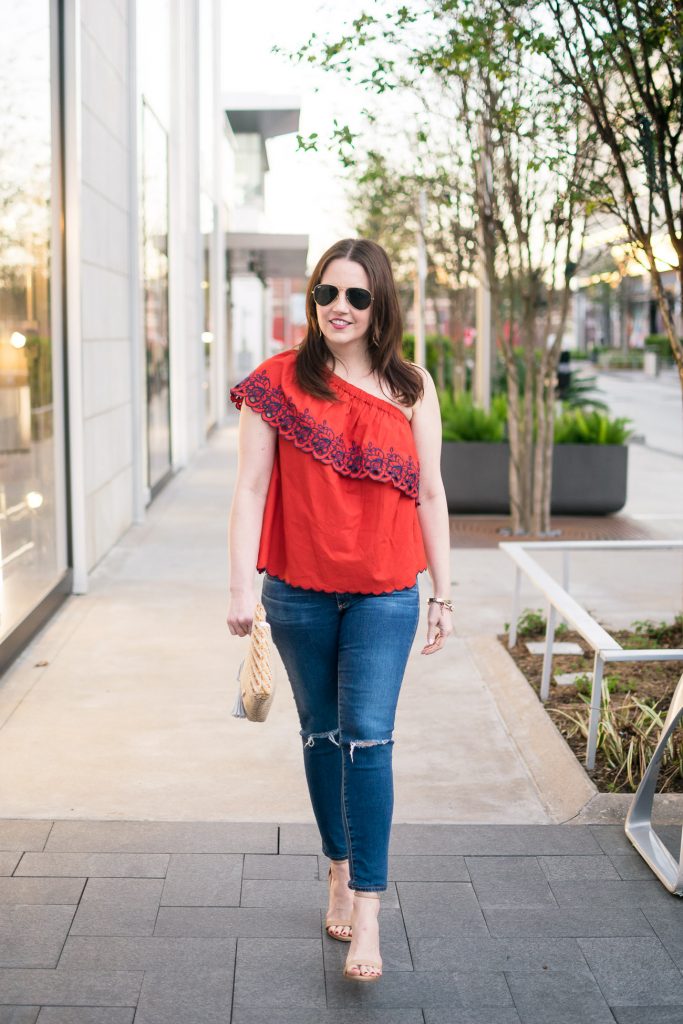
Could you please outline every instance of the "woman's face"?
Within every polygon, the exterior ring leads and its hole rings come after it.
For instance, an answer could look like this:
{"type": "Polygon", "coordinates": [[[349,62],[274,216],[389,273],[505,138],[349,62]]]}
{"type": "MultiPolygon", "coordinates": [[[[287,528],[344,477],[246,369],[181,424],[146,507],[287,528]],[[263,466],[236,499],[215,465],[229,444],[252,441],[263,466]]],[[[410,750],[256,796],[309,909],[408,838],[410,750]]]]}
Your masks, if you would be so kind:
{"type": "Polygon", "coordinates": [[[337,297],[327,306],[316,305],[317,317],[321,332],[327,341],[338,351],[340,346],[345,347],[354,343],[363,342],[367,343],[369,329],[372,318],[372,302],[366,310],[357,310],[347,300],[345,289],[357,287],[371,291],[368,275],[362,265],[350,259],[339,258],[331,261],[327,266],[320,280],[320,284],[331,284],[337,286],[339,290],[337,297]]]}

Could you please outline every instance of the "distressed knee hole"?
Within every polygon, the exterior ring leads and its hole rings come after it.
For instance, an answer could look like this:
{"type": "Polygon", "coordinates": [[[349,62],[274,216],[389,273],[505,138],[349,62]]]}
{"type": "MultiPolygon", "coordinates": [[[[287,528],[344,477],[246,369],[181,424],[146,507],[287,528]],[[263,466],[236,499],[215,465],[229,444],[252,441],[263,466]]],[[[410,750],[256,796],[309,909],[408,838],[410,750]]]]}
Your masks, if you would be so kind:
{"type": "MultiPolygon", "coordinates": [[[[304,744],[305,747],[314,747],[316,739],[327,739],[337,747],[340,745],[335,736],[339,734],[339,729],[334,729],[336,730],[325,732],[308,734],[304,744]]],[[[303,731],[299,734],[304,738],[306,734],[303,731]]]]}
{"type": "Polygon", "coordinates": [[[350,758],[353,763],[353,754],[356,747],[364,748],[387,744],[392,742],[391,738],[385,738],[387,739],[373,740],[349,741],[349,745],[350,758]]]}

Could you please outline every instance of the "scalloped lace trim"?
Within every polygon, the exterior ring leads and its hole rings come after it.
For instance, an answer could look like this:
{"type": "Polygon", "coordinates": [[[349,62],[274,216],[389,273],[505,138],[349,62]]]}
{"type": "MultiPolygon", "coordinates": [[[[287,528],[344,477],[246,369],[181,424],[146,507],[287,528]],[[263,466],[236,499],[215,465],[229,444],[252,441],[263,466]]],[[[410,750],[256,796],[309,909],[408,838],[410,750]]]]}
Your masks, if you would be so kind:
{"type": "MultiPolygon", "coordinates": [[[[308,588],[302,587],[272,573],[265,567],[257,567],[257,573],[264,573],[271,577],[294,587],[301,589],[310,589],[319,592],[331,594],[338,593],[346,593],[337,589],[315,588],[308,588]]],[[[416,583],[412,582],[400,587],[395,587],[389,590],[354,591],[353,593],[371,594],[377,596],[393,593],[398,590],[405,590],[413,587],[416,583]]],[[[428,570],[428,566],[424,565],[421,569],[417,570],[416,576],[428,570]]]]}
{"type": "Polygon", "coordinates": [[[339,474],[358,479],[367,477],[377,481],[390,483],[416,501],[419,493],[419,464],[409,455],[402,455],[392,447],[387,451],[371,443],[359,445],[352,441],[349,445],[325,420],[318,423],[307,407],[301,412],[278,384],[273,387],[266,372],[253,372],[230,390],[230,398],[239,410],[245,400],[249,407],[260,413],[264,420],[277,428],[280,434],[301,450],[312,454],[314,458],[333,467],[339,474]]]}

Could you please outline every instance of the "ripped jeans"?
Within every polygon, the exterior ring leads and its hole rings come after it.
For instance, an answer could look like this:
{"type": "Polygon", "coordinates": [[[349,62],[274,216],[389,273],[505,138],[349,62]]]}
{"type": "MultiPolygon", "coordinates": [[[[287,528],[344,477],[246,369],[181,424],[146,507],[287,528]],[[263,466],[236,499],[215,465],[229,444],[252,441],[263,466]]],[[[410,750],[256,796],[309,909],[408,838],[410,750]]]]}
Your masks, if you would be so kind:
{"type": "Polygon", "coordinates": [[[289,677],[300,722],[305,772],[315,818],[321,835],[323,853],[332,860],[349,859],[350,889],[381,892],[387,889],[388,853],[393,809],[392,738],[396,708],[406,664],[417,629],[419,614],[419,585],[378,595],[349,592],[328,593],[294,586],[265,573],[261,597],[274,641],[289,677]]]}

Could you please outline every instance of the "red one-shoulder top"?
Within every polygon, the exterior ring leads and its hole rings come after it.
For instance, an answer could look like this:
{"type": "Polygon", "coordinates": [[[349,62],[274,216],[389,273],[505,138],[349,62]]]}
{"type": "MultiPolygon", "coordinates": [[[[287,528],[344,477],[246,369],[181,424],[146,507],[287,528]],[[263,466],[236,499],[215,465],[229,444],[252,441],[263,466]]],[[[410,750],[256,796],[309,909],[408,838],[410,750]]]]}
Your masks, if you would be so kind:
{"type": "Polygon", "coordinates": [[[390,403],[331,373],[326,379],[341,401],[322,400],[299,387],[295,373],[296,349],[287,349],[266,359],[230,390],[230,398],[240,410],[244,401],[277,431],[277,446],[265,504],[256,569],[296,586],[328,592],[384,593],[414,585],[418,573],[428,568],[417,511],[419,488],[419,463],[411,426],[406,416],[390,403]]]}

